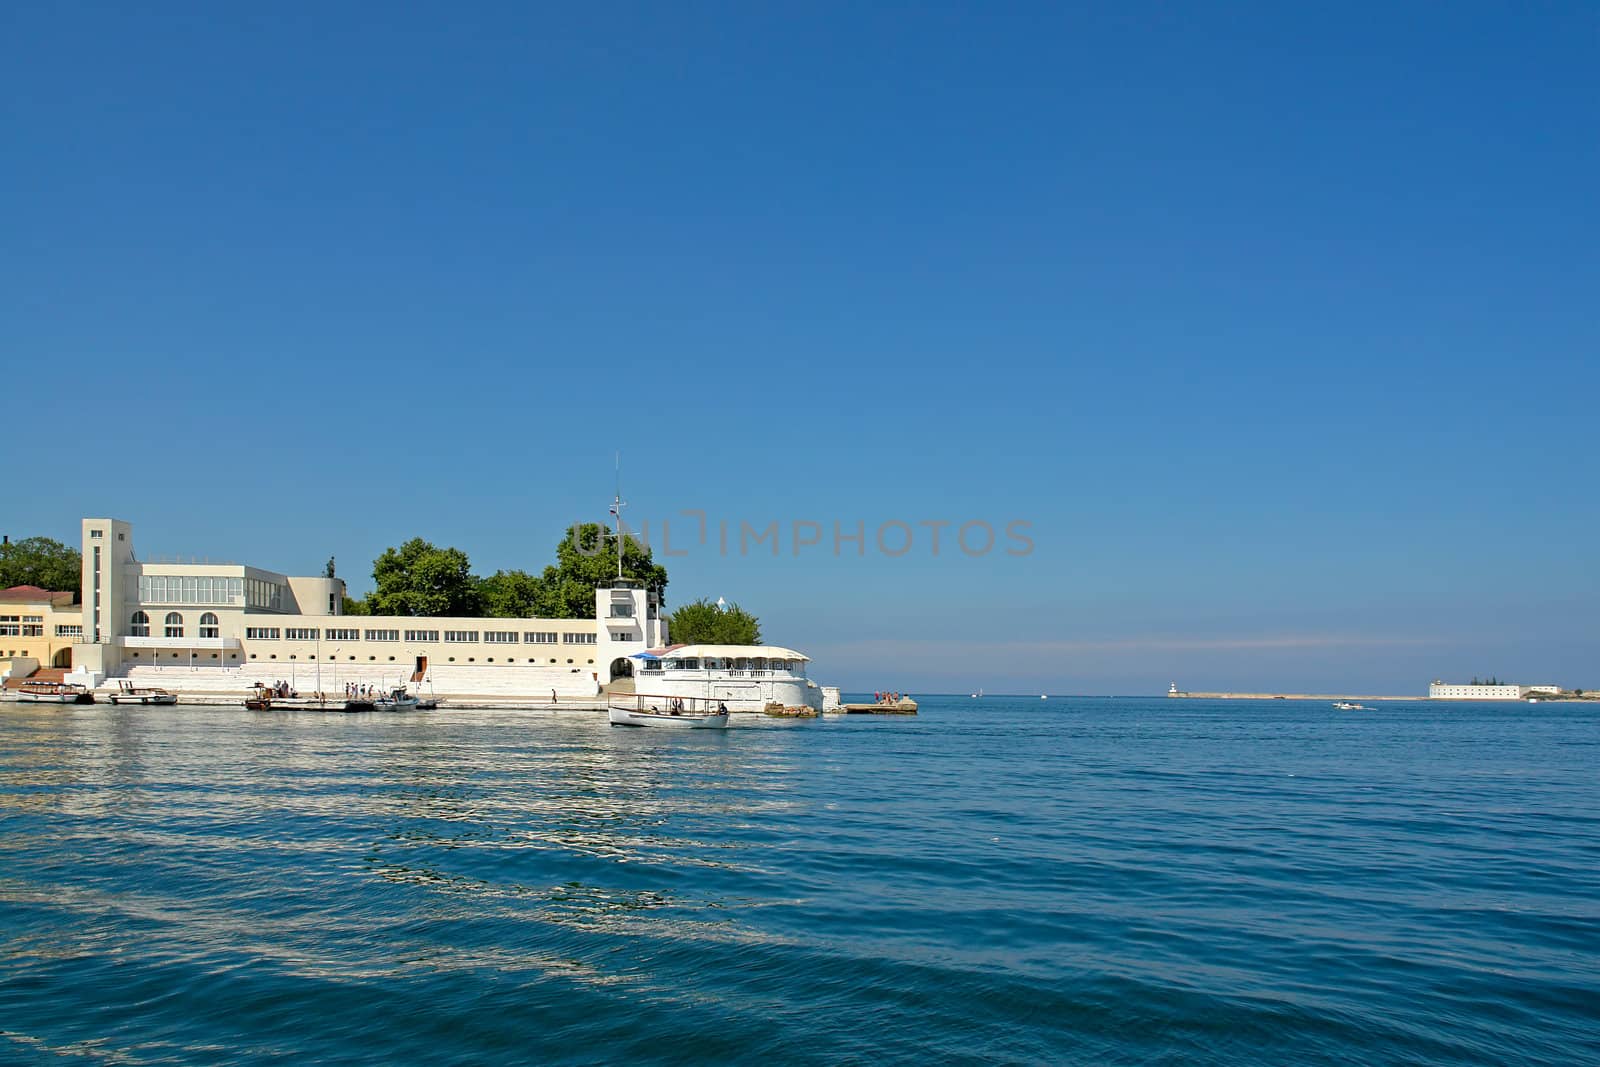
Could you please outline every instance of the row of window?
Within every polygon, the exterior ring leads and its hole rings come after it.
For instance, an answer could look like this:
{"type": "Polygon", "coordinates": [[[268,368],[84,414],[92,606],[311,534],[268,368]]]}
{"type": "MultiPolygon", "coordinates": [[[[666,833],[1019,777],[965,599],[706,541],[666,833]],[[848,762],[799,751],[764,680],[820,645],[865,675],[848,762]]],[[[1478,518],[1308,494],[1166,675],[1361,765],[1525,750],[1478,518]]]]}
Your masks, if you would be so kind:
{"type": "MultiPolygon", "coordinates": [[[[441,636],[446,643],[481,643],[500,644],[516,644],[525,641],[530,644],[554,644],[559,640],[566,644],[597,644],[597,636],[594,632],[580,633],[493,631],[446,631],[441,636]]],[[[251,627],[246,629],[246,638],[256,640],[277,640],[281,635],[288,640],[313,641],[318,639],[318,630],[314,628],[281,630],[275,627],[251,627]]],[[[436,630],[406,630],[403,635],[407,643],[435,643],[440,641],[441,632],[436,630]]],[[[361,640],[363,631],[351,629],[328,629],[323,634],[323,641],[361,640]]],[[[395,642],[400,640],[401,630],[364,630],[364,640],[374,642],[395,642]]]]}
{"type": "Polygon", "coordinates": [[[142,603],[151,604],[178,603],[232,605],[245,595],[245,579],[238,577],[206,576],[142,575],[139,579],[139,598],[142,603]]]}
{"type": "MultiPolygon", "coordinates": [[[[194,654],[192,650],[186,653],[173,652],[170,657],[175,660],[185,656],[192,661],[194,654]]],[[[141,659],[141,652],[133,651],[130,655],[132,659],[141,659]]],[[[230,652],[228,656],[230,660],[237,659],[238,652],[230,652]]],[[[210,653],[210,658],[214,660],[219,659],[219,653],[210,653]]],[[[529,665],[537,665],[537,661],[530,657],[527,661],[529,665]]],[[[278,660],[277,654],[267,656],[267,660],[278,660]]],[[[369,655],[368,662],[376,662],[378,657],[369,655]]],[[[13,649],[6,654],[13,657],[19,654],[13,649]]],[[[160,652],[151,652],[152,659],[159,658],[160,652]]],[[[257,654],[252,653],[248,656],[252,660],[258,659],[257,654]]],[[[575,660],[570,658],[565,661],[569,665],[575,664],[575,660]]],[[[551,658],[549,664],[558,664],[558,659],[551,658]]],[[[475,658],[468,656],[467,663],[476,662],[475,658]]],[[[388,662],[396,662],[396,657],[390,655],[388,662]]],[[[504,663],[516,663],[514,659],[507,658],[504,663]]],[[[349,655],[348,660],[353,663],[357,657],[349,655]]],[[[589,658],[586,665],[593,665],[595,661],[589,658]]],[[[455,663],[456,657],[449,657],[448,662],[455,663]]],[[[496,662],[492,656],[485,661],[491,663],[496,662]]],[[[295,655],[289,655],[287,660],[296,660],[295,655]]],[[[307,661],[315,661],[316,657],[311,655],[307,661]]],[[[575,667],[573,674],[577,672],[575,667]]]]}
{"type": "Polygon", "coordinates": [[[55,628],[56,636],[61,637],[79,637],[83,636],[83,626],[80,624],[57,624],[55,628]]]}
{"type": "MultiPolygon", "coordinates": [[[[181,638],[185,636],[185,623],[182,613],[174,611],[166,614],[163,626],[163,636],[169,638],[181,638]]],[[[219,616],[212,612],[206,612],[200,615],[198,633],[199,638],[218,638],[220,634],[219,616]]],[[[130,621],[130,635],[137,637],[150,637],[151,623],[150,616],[142,610],[132,614],[130,621]]]]}

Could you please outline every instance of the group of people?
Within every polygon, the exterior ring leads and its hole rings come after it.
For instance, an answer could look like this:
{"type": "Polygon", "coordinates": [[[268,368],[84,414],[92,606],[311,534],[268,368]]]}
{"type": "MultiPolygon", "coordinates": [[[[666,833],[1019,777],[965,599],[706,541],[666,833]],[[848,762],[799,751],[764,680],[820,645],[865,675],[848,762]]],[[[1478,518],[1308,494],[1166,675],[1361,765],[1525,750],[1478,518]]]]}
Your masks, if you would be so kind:
{"type": "Polygon", "coordinates": [[[345,699],[352,699],[371,698],[379,695],[377,689],[369,684],[347,683],[345,689],[345,699]]]}
{"type": "MultiPolygon", "coordinates": [[[[299,696],[298,692],[292,688],[288,681],[279,679],[274,681],[270,689],[273,696],[280,698],[290,698],[299,696]]],[[[261,686],[258,682],[258,688],[267,688],[269,687],[261,686]]]]}
{"type": "Polygon", "coordinates": [[[901,693],[884,691],[875,693],[876,702],[880,704],[891,705],[899,703],[901,699],[901,693]]]}

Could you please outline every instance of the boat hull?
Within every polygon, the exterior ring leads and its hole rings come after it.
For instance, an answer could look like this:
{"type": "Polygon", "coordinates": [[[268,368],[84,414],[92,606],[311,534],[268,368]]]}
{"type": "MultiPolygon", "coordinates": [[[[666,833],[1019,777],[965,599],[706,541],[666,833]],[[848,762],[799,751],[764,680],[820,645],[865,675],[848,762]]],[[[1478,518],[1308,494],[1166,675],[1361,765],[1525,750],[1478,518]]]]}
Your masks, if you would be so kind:
{"type": "Polygon", "coordinates": [[[609,711],[609,721],[614,726],[658,727],[680,729],[725,729],[729,718],[727,713],[704,715],[684,714],[674,715],[667,713],[638,711],[612,707],[609,711]]]}
{"type": "Polygon", "coordinates": [[[157,695],[137,694],[131,695],[123,693],[110,695],[109,699],[112,704],[120,705],[124,704],[146,706],[172,706],[178,704],[178,697],[174,694],[163,694],[157,695]]]}
{"type": "Polygon", "coordinates": [[[92,703],[92,698],[85,699],[86,694],[56,693],[43,694],[24,692],[19,692],[16,699],[20,702],[27,703],[68,704],[92,703]]]}

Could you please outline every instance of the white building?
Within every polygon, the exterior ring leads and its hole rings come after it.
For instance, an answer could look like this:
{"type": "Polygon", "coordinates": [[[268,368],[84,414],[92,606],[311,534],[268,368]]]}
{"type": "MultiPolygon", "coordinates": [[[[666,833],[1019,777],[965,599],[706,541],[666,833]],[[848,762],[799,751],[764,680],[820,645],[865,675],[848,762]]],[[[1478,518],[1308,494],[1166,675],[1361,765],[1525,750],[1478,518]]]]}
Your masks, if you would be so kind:
{"type": "Polygon", "coordinates": [[[659,595],[637,582],[620,579],[597,589],[595,617],[584,619],[368,616],[343,616],[344,581],[330,576],[294,577],[237,563],[143,562],[135,557],[130,523],[110,519],[83,519],[82,633],[72,651],[73,679],[95,686],[107,678],[138,678],[173,689],[244,689],[259,680],[291,679],[301,691],[335,692],[346,681],[392,684],[437,679],[439,691],[591,699],[609,682],[633,673],[633,655],[669,640],[659,595]]]}
{"type": "Polygon", "coordinates": [[[1478,685],[1458,685],[1436,680],[1429,686],[1429,699],[1491,700],[1519,700],[1536,687],[1512,684],[1478,685]]]}

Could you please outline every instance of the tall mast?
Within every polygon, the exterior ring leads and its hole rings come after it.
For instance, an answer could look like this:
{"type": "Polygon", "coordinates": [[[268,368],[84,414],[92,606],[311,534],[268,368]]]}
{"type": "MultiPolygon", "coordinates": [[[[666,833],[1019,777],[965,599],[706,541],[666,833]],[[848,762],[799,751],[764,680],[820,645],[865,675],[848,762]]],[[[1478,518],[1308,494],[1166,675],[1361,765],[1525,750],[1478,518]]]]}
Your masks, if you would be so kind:
{"type": "Polygon", "coordinates": [[[616,452],[616,484],[613,504],[610,513],[616,517],[618,569],[617,576],[620,581],[623,577],[623,564],[624,542],[621,510],[628,505],[620,498],[620,452],[616,452]]]}

